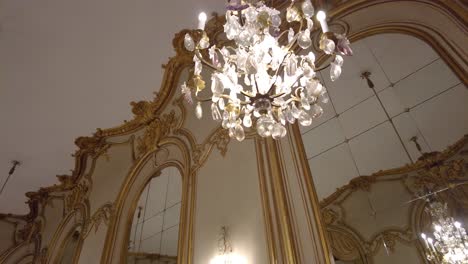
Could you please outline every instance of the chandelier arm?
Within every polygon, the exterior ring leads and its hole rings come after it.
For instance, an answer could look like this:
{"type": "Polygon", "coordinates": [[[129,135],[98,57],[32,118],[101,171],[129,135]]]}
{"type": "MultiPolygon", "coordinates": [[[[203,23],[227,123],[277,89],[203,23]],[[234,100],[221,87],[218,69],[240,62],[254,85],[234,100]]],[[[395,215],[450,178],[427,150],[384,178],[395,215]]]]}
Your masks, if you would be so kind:
{"type": "MultiPolygon", "coordinates": [[[[294,101],[296,102],[300,102],[300,101],[297,97],[293,96],[291,96],[291,98],[285,101],[284,104],[284,105],[288,105],[290,103],[294,101]]],[[[275,104],[277,103],[273,103],[271,104],[279,107],[280,107],[282,106],[275,104]]]]}
{"type": "Polygon", "coordinates": [[[195,54],[197,57],[202,63],[204,65],[208,67],[217,72],[222,73],[222,71],[214,65],[209,62],[203,58],[203,57],[199,51],[198,48],[195,53],[195,54]]]}
{"type": "Polygon", "coordinates": [[[275,94],[270,96],[270,98],[274,99],[282,96],[286,94],[283,92],[281,93],[275,94]]]}
{"type": "Polygon", "coordinates": [[[245,96],[249,98],[254,98],[254,96],[250,94],[246,93],[248,92],[242,91],[240,92],[245,96]]]}
{"type": "MultiPolygon", "coordinates": [[[[323,66],[319,68],[315,68],[314,71],[316,72],[324,70],[330,67],[331,66],[331,62],[329,63],[325,66],[323,66]]],[[[336,54],[330,55],[331,54],[326,54],[326,56],[330,57],[334,57],[333,58],[337,55],[336,54]]]]}

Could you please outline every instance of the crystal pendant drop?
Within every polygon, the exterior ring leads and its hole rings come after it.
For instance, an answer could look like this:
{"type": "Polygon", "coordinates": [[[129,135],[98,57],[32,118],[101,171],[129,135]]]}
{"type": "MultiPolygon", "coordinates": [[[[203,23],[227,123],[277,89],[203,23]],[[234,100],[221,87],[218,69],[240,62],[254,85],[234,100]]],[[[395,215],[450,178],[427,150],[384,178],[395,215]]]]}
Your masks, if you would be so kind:
{"type": "Polygon", "coordinates": [[[218,104],[219,108],[220,109],[224,110],[225,108],[225,102],[223,98],[221,98],[218,100],[218,104]]]}
{"type": "Polygon", "coordinates": [[[293,117],[297,119],[301,113],[301,110],[298,109],[295,104],[293,104],[291,110],[291,114],[292,112],[293,117]]]}
{"type": "Polygon", "coordinates": [[[212,103],[211,109],[212,111],[212,116],[213,120],[221,120],[221,114],[218,108],[216,103],[212,103]]]}
{"type": "Polygon", "coordinates": [[[201,102],[198,102],[196,107],[195,112],[197,118],[200,119],[202,118],[202,111],[201,102]]]}
{"type": "Polygon", "coordinates": [[[289,23],[293,22],[294,21],[298,21],[300,20],[300,16],[299,12],[296,7],[292,6],[287,8],[286,18],[289,23]]]}
{"type": "Polygon", "coordinates": [[[320,105],[316,104],[314,104],[311,109],[311,113],[313,118],[317,118],[321,117],[323,113],[323,109],[320,105]]]}
{"type": "Polygon", "coordinates": [[[306,109],[304,110],[309,110],[310,108],[310,104],[308,99],[304,93],[302,92],[300,96],[301,96],[301,104],[302,108],[306,109]]]}
{"type": "Polygon", "coordinates": [[[296,74],[297,66],[297,60],[295,56],[291,55],[288,59],[287,57],[285,69],[287,75],[290,76],[294,76],[296,74]]]}
{"type": "Polygon", "coordinates": [[[288,43],[291,44],[293,42],[295,34],[293,28],[290,28],[288,31],[288,43]]]}
{"type": "Polygon", "coordinates": [[[200,40],[199,45],[199,47],[202,49],[207,49],[209,46],[209,39],[206,34],[206,32],[200,40]]]}
{"type": "Polygon", "coordinates": [[[234,129],[234,134],[235,138],[239,141],[243,141],[245,138],[245,133],[243,127],[239,124],[237,124],[234,129]]]}
{"type": "Polygon", "coordinates": [[[312,117],[306,112],[302,110],[299,115],[298,119],[299,123],[303,126],[310,126],[312,123],[312,117]]]}
{"type": "Polygon", "coordinates": [[[221,82],[217,76],[213,75],[212,77],[211,90],[213,94],[218,96],[223,93],[224,89],[224,88],[221,82]]]}
{"type": "Polygon", "coordinates": [[[230,127],[228,131],[229,137],[232,138],[235,136],[235,128],[234,127],[230,127]]]}
{"type": "Polygon", "coordinates": [[[272,16],[271,17],[271,23],[273,27],[278,28],[280,27],[281,23],[281,17],[278,15],[274,15],[272,16]]]}
{"type": "Polygon", "coordinates": [[[250,114],[246,114],[243,119],[243,125],[246,127],[251,127],[252,125],[252,121],[251,116],[250,114]]]}
{"type": "Polygon", "coordinates": [[[285,116],[287,121],[291,124],[293,124],[295,122],[295,118],[292,113],[291,109],[287,108],[287,110],[285,112],[285,116]]]}
{"type": "Polygon", "coordinates": [[[305,16],[309,18],[313,16],[315,11],[313,6],[310,0],[305,0],[302,4],[302,10],[305,16]]]}
{"type": "Polygon", "coordinates": [[[283,133],[283,127],[280,123],[276,123],[273,127],[271,134],[271,136],[275,139],[280,139],[282,137],[283,133]]]}
{"type": "Polygon", "coordinates": [[[257,131],[259,135],[263,137],[267,137],[271,135],[271,132],[273,128],[275,122],[271,118],[271,117],[263,115],[257,121],[257,131]]]}
{"type": "Polygon", "coordinates": [[[330,99],[329,98],[328,94],[326,92],[321,94],[321,99],[322,103],[328,103],[330,99]]]}
{"type": "Polygon", "coordinates": [[[334,52],[335,48],[335,43],[331,40],[327,38],[322,38],[320,41],[320,49],[324,51],[327,54],[332,54],[334,52]]]}
{"type": "Polygon", "coordinates": [[[341,66],[338,65],[334,63],[331,63],[330,73],[330,77],[331,81],[336,81],[340,76],[342,71],[341,66]]]}
{"type": "Polygon", "coordinates": [[[334,61],[334,63],[338,65],[339,66],[343,66],[344,61],[342,56],[338,55],[336,55],[334,61]]]}
{"type": "Polygon", "coordinates": [[[323,87],[320,82],[316,80],[311,80],[307,85],[307,92],[309,96],[313,97],[317,97],[322,93],[323,87]]]}
{"type": "Polygon", "coordinates": [[[257,18],[258,13],[255,7],[252,6],[252,7],[247,8],[245,11],[245,17],[247,22],[255,22],[255,21],[257,18]]]}
{"type": "Polygon", "coordinates": [[[286,121],[286,119],[281,108],[279,108],[278,113],[278,119],[282,125],[285,125],[286,121]]]}
{"type": "Polygon", "coordinates": [[[233,15],[228,15],[226,24],[224,26],[224,32],[225,32],[228,39],[231,40],[235,39],[239,34],[241,30],[241,27],[238,21],[238,17],[233,15]]]}
{"type": "Polygon", "coordinates": [[[184,46],[187,50],[191,52],[194,51],[195,47],[195,44],[193,38],[189,35],[191,34],[186,33],[184,39],[184,46]]]}
{"type": "Polygon", "coordinates": [[[307,29],[305,30],[299,34],[297,41],[298,45],[303,49],[306,49],[311,46],[312,42],[310,36],[310,31],[307,29]]]}

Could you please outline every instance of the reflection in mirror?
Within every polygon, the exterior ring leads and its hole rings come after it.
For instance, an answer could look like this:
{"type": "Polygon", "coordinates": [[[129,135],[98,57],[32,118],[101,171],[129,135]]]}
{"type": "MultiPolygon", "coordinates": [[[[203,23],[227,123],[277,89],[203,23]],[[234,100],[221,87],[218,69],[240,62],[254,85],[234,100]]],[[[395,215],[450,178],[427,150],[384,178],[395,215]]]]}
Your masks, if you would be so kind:
{"type": "Polygon", "coordinates": [[[468,154],[468,90],[445,62],[431,47],[421,40],[408,35],[394,34],[380,34],[363,39],[353,43],[354,55],[345,63],[342,78],[332,83],[328,71],[319,74],[328,90],[330,101],[322,116],[316,119],[310,128],[300,130],[318,197],[321,201],[323,219],[329,232],[330,243],[338,263],[374,263],[378,264],[409,263],[437,263],[426,260],[427,248],[420,236],[422,232],[433,235],[432,220],[425,211],[427,200],[417,198],[428,194],[448,204],[450,216],[468,228],[468,187],[467,183],[468,154]],[[361,246],[355,248],[354,242],[361,246]]]}
{"type": "Polygon", "coordinates": [[[182,180],[179,172],[175,167],[170,167],[162,170],[160,175],[151,179],[146,186],[140,196],[133,219],[132,224],[128,248],[128,254],[127,259],[128,263],[133,263],[144,264],[148,263],[157,264],[173,264],[177,263],[177,257],[179,226],[182,193],[182,180]]]}
{"type": "Polygon", "coordinates": [[[81,226],[77,227],[75,230],[71,232],[64,243],[63,251],[60,253],[63,255],[61,255],[59,263],[62,264],[67,264],[74,263],[74,260],[77,256],[79,248],[80,237],[81,231],[81,226]]]}

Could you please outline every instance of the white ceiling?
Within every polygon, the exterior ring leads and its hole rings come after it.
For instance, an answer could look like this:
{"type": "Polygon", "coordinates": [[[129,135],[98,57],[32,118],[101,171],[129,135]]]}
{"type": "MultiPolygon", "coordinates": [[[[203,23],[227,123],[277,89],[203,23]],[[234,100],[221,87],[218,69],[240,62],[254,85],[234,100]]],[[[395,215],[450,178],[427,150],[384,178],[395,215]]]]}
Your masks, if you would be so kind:
{"type": "Polygon", "coordinates": [[[0,211],[19,214],[27,213],[25,192],[37,190],[40,186],[47,186],[56,182],[55,174],[69,174],[74,165],[71,155],[76,148],[73,142],[76,137],[89,135],[99,127],[104,128],[116,126],[131,118],[129,101],[153,99],[153,93],[159,89],[162,75],[161,65],[172,55],[172,39],[175,33],[184,28],[196,28],[198,12],[222,11],[226,2],[217,0],[181,1],[141,0],[137,1],[117,0],[0,0],[0,57],[2,61],[0,68],[0,121],[1,125],[0,154],[0,178],[3,183],[11,166],[10,160],[17,159],[23,162],[10,180],[6,189],[0,197],[0,211]]]}
{"type": "Polygon", "coordinates": [[[138,207],[135,213],[131,228],[129,251],[134,252],[156,253],[157,254],[172,256],[177,256],[178,237],[182,191],[182,179],[178,170],[173,167],[170,167],[163,170],[160,176],[153,178],[147,185],[139,199],[138,206],[142,208],[140,218],[138,218],[138,207]]]}
{"type": "Polygon", "coordinates": [[[342,78],[332,84],[328,72],[321,72],[331,100],[324,108],[325,114],[308,128],[302,128],[303,139],[319,198],[323,199],[355,177],[362,175],[369,175],[378,171],[397,167],[416,161],[420,155],[414,144],[410,140],[412,136],[417,136],[423,152],[441,151],[455,142],[468,132],[468,91],[451,70],[428,45],[420,40],[406,35],[388,34],[371,37],[352,44],[355,57],[345,59],[342,78]],[[370,71],[379,98],[377,98],[360,75],[363,71],[370,71]],[[384,108],[387,110],[396,128],[396,132],[385,113],[384,108]],[[401,142],[409,150],[407,154],[401,142]],[[383,107],[378,103],[381,99],[383,107]]]}

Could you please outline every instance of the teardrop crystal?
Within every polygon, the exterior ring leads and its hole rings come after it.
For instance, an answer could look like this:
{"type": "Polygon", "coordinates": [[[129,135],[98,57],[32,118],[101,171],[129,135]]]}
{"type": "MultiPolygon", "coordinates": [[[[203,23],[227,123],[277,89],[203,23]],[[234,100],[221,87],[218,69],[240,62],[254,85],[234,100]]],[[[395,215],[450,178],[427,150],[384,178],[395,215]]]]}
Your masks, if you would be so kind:
{"type": "Polygon", "coordinates": [[[301,114],[301,110],[298,109],[295,104],[293,104],[291,110],[291,112],[294,118],[297,118],[295,119],[299,118],[300,114],[301,114]]]}
{"type": "Polygon", "coordinates": [[[310,108],[310,104],[308,99],[304,93],[301,93],[301,104],[302,108],[306,109],[304,110],[309,110],[310,108]]]}
{"type": "Polygon", "coordinates": [[[216,103],[212,103],[211,107],[212,115],[213,120],[220,120],[221,118],[221,114],[219,110],[219,108],[218,108],[216,103]]]}
{"type": "Polygon", "coordinates": [[[295,33],[293,29],[294,28],[289,28],[288,33],[288,43],[291,44],[291,43],[294,39],[295,33]]]}
{"type": "Polygon", "coordinates": [[[252,125],[252,121],[251,116],[250,114],[246,114],[243,119],[243,125],[246,127],[251,127],[252,125]]]}
{"type": "Polygon", "coordinates": [[[330,77],[331,81],[336,81],[340,76],[342,71],[341,66],[338,65],[334,63],[331,63],[330,73],[330,77]]]}
{"type": "Polygon", "coordinates": [[[208,48],[210,43],[209,44],[209,39],[205,33],[201,39],[200,38],[199,47],[202,49],[206,49],[208,48]]]}
{"type": "Polygon", "coordinates": [[[320,49],[324,51],[327,54],[332,54],[334,52],[335,48],[335,43],[331,40],[327,38],[324,38],[320,40],[320,49]]]}
{"type": "Polygon", "coordinates": [[[273,127],[271,135],[274,139],[280,139],[282,136],[283,132],[282,128],[284,127],[279,123],[276,123],[273,127]]]}
{"type": "Polygon", "coordinates": [[[238,123],[235,127],[234,132],[234,134],[237,140],[239,141],[243,141],[245,138],[245,133],[243,127],[239,124],[238,123]]]}
{"type": "Polygon", "coordinates": [[[197,118],[200,119],[202,118],[202,109],[201,104],[202,103],[198,102],[196,107],[195,112],[197,118]]]}
{"type": "Polygon", "coordinates": [[[312,42],[310,36],[310,31],[307,29],[305,30],[299,34],[297,41],[298,45],[303,49],[306,49],[311,46],[312,42]]]}
{"type": "Polygon", "coordinates": [[[192,37],[191,38],[190,34],[186,33],[184,39],[184,46],[187,50],[192,52],[193,50],[194,52],[195,46],[194,41],[192,37]]]}
{"type": "Polygon", "coordinates": [[[229,137],[233,138],[235,135],[235,128],[234,127],[230,127],[228,131],[229,135],[229,137]]]}
{"type": "Polygon", "coordinates": [[[287,8],[286,17],[287,21],[290,23],[294,21],[298,21],[300,20],[300,16],[299,12],[296,7],[292,6],[291,6],[287,8]]]}
{"type": "Polygon", "coordinates": [[[312,117],[306,112],[302,110],[299,115],[298,119],[299,123],[303,126],[310,126],[312,123],[312,117]]]}
{"type": "Polygon", "coordinates": [[[305,16],[309,18],[313,16],[315,11],[313,6],[310,0],[305,0],[302,4],[302,10],[305,16]]]}
{"type": "Polygon", "coordinates": [[[295,122],[295,118],[292,113],[291,109],[287,108],[285,112],[285,116],[287,121],[291,124],[293,124],[295,122]]]}
{"type": "Polygon", "coordinates": [[[316,104],[314,104],[311,109],[311,113],[313,118],[317,118],[321,117],[323,113],[323,109],[320,105],[316,104]]]}

